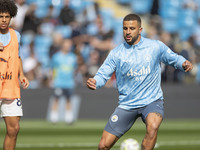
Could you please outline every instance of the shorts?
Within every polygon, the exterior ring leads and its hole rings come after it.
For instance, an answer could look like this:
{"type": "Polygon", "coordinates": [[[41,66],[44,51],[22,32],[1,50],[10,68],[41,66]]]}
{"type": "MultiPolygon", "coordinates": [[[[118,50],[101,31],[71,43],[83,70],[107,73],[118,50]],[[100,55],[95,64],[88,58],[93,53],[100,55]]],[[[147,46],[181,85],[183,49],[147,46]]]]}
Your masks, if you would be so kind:
{"type": "Polygon", "coordinates": [[[73,89],[67,89],[59,88],[55,88],[54,90],[54,94],[53,95],[57,98],[61,97],[62,96],[66,97],[68,100],[72,95],[73,93],[73,89]]]}
{"type": "Polygon", "coordinates": [[[14,100],[8,100],[4,99],[0,100],[1,113],[1,117],[16,116],[23,116],[22,103],[20,99],[18,98],[14,100]]]}
{"type": "Polygon", "coordinates": [[[164,101],[162,100],[157,100],[153,102],[146,106],[141,108],[137,108],[132,110],[127,110],[117,107],[114,112],[111,116],[109,120],[104,129],[105,130],[110,133],[118,137],[119,138],[129,130],[132,126],[138,117],[141,117],[143,121],[144,122],[149,113],[154,112],[156,112],[162,115],[163,118],[164,114],[164,106],[163,108],[164,101]]]}

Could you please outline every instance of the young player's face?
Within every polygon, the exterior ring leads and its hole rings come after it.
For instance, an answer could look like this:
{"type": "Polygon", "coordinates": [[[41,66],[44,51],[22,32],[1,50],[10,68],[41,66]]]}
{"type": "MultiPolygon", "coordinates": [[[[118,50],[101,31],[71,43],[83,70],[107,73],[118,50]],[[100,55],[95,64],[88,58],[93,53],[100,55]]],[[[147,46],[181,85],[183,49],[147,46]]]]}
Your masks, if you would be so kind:
{"type": "Polygon", "coordinates": [[[63,53],[68,53],[71,49],[72,45],[72,41],[68,39],[65,39],[62,44],[62,48],[61,49],[63,53]]]}
{"type": "Polygon", "coordinates": [[[4,32],[8,30],[8,27],[10,23],[11,17],[9,13],[0,13],[0,32],[2,33],[6,33],[4,32]]]}
{"type": "Polygon", "coordinates": [[[140,35],[142,31],[142,29],[136,20],[132,20],[128,21],[124,21],[123,24],[123,35],[125,40],[129,45],[133,45],[138,43],[140,39],[138,38],[140,35]]]}

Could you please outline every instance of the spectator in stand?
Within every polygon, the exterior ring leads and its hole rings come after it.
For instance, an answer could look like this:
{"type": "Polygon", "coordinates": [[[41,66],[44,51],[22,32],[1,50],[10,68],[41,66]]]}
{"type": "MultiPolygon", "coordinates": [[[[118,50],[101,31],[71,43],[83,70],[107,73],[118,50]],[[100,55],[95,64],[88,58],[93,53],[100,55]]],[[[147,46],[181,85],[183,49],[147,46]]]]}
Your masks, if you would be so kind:
{"type": "Polygon", "coordinates": [[[50,114],[50,121],[54,123],[58,122],[59,120],[59,112],[58,114],[59,101],[62,96],[65,97],[66,102],[65,121],[67,123],[72,124],[74,120],[74,116],[71,103],[71,97],[73,94],[75,86],[75,80],[74,78],[77,67],[77,59],[76,55],[72,52],[71,51],[72,45],[72,41],[69,39],[65,39],[62,43],[61,50],[56,53],[52,56],[51,65],[52,65],[53,75],[53,85],[54,91],[53,96],[54,98],[50,114]]]}
{"type": "Polygon", "coordinates": [[[25,15],[27,12],[29,8],[29,7],[25,2],[25,0],[15,0],[16,5],[18,9],[18,13],[15,18],[12,19],[10,26],[12,26],[15,30],[20,31],[21,31],[24,23],[25,15]]]}
{"type": "Polygon", "coordinates": [[[49,56],[51,59],[53,55],[60,50],[61,46],[62,41],[63,43],[63,38],[62,34],[58,33],[59,32],[55,32],[52,34],[53,40],[53,42],[51,46],[50,45],[49,56]]]}
{"type": "Polygon", "coordinates": [[[24,23],[22,29],[23,34],[25,32],[30,31],[34,33],[36,33],[38,28],[38,26],[40,23],[40,19],[39,19],[35,16],[35,12],[36,8],[37,8],[35,4],[31,4],[29,7],[29,8],[25,16],[24,23]]]}
{"type": "Polygon", "coordinates": [[[69,6],[70,0],[64,0],[64,6],[61,10],[59,17],[60,21],[61,24],[66,25],[70,25],[75,19],[75,13],[69,6]]]}
{"type": "Polygon", "coordinates": [[[99,15],[96,19],[96,21],[95,22],[98,29],[98,30],[97,34],[91,37],[90,39],[90,43],[93,48],[99,52],[100,56],[100,63],[102,63],[107,55],[110,49],[112,49],[114,46],[114,44],[112,40],[114,33],[114,31],[112,30],[110,30],[106,32],[105,33],[103,21],[101,16],[99,15]]]}

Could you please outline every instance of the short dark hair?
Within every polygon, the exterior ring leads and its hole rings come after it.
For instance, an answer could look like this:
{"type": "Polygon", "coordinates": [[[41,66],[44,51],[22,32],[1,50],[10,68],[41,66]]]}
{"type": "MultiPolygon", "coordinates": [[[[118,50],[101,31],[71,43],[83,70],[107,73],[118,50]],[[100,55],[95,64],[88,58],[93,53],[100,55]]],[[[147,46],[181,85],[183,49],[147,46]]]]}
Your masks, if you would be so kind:
{"type": "Polygon", "coordinates": [[[123,23],[125,21],[129,21],[136,20],[138,23],[140,27],[141,25],[141,18],[136,14],[129,14],[125,16],[123,20],[123,23]]]}
{"type": "Polygon", "coordinates": [[[11,17],[15,17],[17,14],[18,9],[14,1],[12,0],[0,0],[0,13],[9,13],[11,17]]]}

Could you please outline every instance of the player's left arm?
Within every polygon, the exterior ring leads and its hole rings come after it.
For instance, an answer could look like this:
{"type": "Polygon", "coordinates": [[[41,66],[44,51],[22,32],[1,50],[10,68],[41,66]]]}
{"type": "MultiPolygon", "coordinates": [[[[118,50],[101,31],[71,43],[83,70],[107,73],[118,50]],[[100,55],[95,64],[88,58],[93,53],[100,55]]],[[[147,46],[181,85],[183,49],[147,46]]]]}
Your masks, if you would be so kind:
{"type": "Polygon", "coordinates": [[[19,79],[21,83],[21,84],[23,87],[24,88],[28,88],[29,84],[29,82],[27,78],[25,76],[23,71],[23,67],[21,58],[19,56],[19,79]]]}
{"type": "Polygon", "coordinates": [[[162,62],[175,68],[175,69],[179,69],[179,70],[187,72],[191,70],[192,69],[192,65],[190,61],[186,60],[183,56],[179,55],[178,54],[174,52],[168,47],[163,43],[160,41],[158,41],[159,46],[160,50],[161,58],[160,56],[161,62],[162,62]]]}
{"type": "Polygon", "coordinates": [[[188,72],[192,70],[193,68],[193,66],[191,62],[187,60],[182,64],[182,66],[186,73],[187,72],[188,72]]]}

